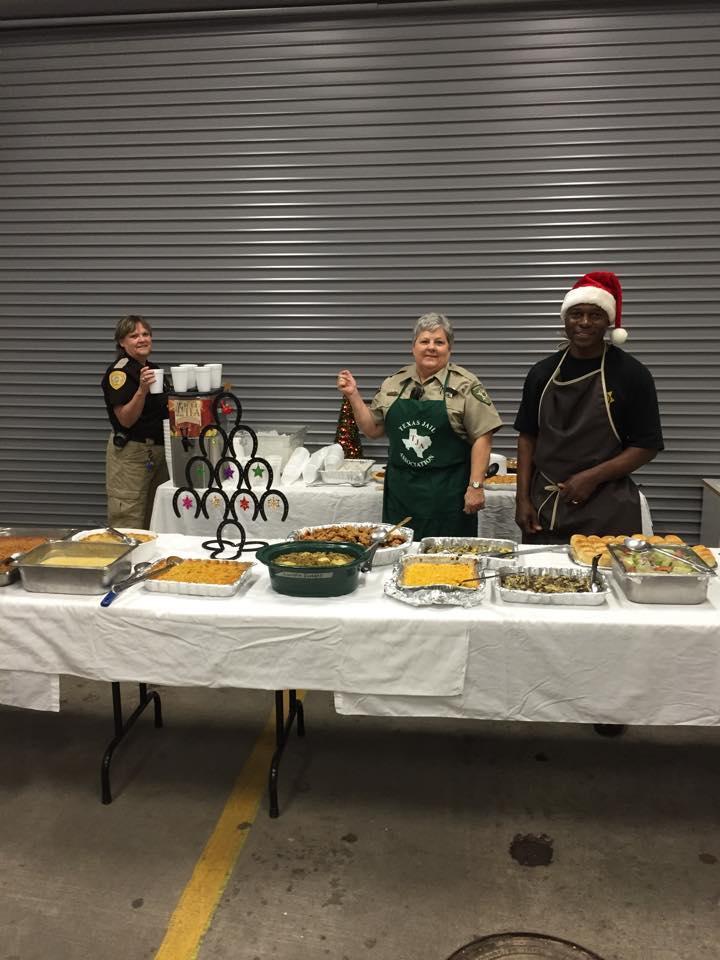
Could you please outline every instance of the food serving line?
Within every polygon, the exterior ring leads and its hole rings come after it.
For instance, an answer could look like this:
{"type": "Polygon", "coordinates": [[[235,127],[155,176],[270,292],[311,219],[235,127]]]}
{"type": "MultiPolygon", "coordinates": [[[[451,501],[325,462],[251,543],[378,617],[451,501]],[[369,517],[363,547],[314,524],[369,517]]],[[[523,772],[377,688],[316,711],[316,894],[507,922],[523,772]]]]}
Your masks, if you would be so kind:
{"type": "MultiPolygon", "coordinates": [[[[302,734],[302,714],[294,690],[332,690],[340,713],[543,721],[715,725],[720,723],[720,646],[717,642],[720,581],[712,577],[705,602],[689,606],[635,604],[629,601],[611,577],[608,597],[598,606],[552,606],[504,603],[489,580],[481,603],[473,606],[415,606],[384,595],[384,583],[392,574],[391,567],[378,567],[361,576],[357,591],[346,596],[322,598],[284,596],[272,591],[267,569],[258,562],[232,597],[177,596],[151,592],[138,584],[106,609],[100,606],[100,596],[30,593],[17,582],[0,590],[0,669],[42,675],[68,674],[112,683],[116,733],[103,762],[103,783],[109,800],[109,763],[117,740],[151,702],[160,726],[159,698],[146,684],[267,689],[275,692],[278,749],[270,770],[271,814],[277,815],[277,766],[294,718],[302,734]],[[140,682],[141,704],[123,724],[119,682],[140,682]],[[282,690],[291,690],[289,716],[284,716],[282,690]]],[[[157,555],[200,556],[202,539],[166,533],[158,538],[157,555]]],[[[574,567],[570,558],[555,551],[532,556],[532,566],[574,567]]]]}

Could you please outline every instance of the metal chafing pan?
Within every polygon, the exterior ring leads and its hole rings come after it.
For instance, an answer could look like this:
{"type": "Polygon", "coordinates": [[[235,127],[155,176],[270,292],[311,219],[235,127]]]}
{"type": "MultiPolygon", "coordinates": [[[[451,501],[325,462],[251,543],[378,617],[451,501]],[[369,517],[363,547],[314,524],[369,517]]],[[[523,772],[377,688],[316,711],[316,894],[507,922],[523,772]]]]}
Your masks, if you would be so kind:
{"type": "Polygon", "coordinates": [[[74,594],[98,594],[107,592],[111,584],[129,574],[131,566],[130,556],[134,545],[64,541],[40,545],[22,557],[17,563],[24,588],[29,591],[38,592],[74,594]],[[56,562],[64,557],[71,557],[81,563],[85,561],[92,562],[93,558],[113,558],[104,566],[66,566],[56,562]]]}
{"type": "Polygon", "coordinates": [[[502,579],[505,575],[560,576],[581,580],[589,580],[590,576],[587,572],[568,567],[552,568],[547,567],[537,568],[528,567],[522,568],[509,566],[498,569],[498,578],[495,582],[495,589],[499,598],[506,602],[557,606],[562,605],[584,606],[599,605],[605,602],[610,593],[609,580],[602,574],[598,574],[600,588],[599,592],[575,593],[545,593],[507,588],[502,585],[502,579]]]}
{"type": "MultiPolygon", "coordinates": [[[[46,537],[48,541],[62,541],[74,535],[78,528],[55,527],[49,526],[6,526],[0,525],[0,557],[7,556],[2,547],[3,538],[9,537],[28,536],[46,537]]],[[[0,566],[0,586],[5,586],[17,580],[20,575],[17,568],[14,564],[8,567],[0,566]]]]}
{"type": "MultiPolygon", "coordinates": [[[[696,572],[684,574],[660,572],[642,573],[627,571],[622,559],[629,553],[622,545],[609,545],[613,572],[616,580],[629,600],[639,603],[682,605],[703,603],[707,598],[709,581],[715,574],[714,570],[708,567],[707,572],[696,572]]],[[[686,552],[689,559],[695,563],[704,566],[704,561],[687,546],[671,544],[657,544],[664,549],[671,549],[680,560],[686,552]]]]}

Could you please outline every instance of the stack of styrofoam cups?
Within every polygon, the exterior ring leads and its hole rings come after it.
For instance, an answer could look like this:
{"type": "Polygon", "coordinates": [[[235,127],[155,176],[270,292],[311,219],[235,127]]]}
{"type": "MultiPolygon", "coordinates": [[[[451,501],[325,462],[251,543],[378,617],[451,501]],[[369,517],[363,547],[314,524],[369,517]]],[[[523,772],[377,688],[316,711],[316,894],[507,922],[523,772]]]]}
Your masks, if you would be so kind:
{"type": "Polygon", "coordinates": [[[186,392],[188,389],[188,371],[186,367],[182,366],[173,366],[171,369],[173,388],[176,392],[186,392]]]}
{"type": "Polygon", "coordinates": [[[198,365],[196,368],[196,375],[197,391],[205,393],[211,391],[211,373],[210,368],[206,365],[198,365]]]}

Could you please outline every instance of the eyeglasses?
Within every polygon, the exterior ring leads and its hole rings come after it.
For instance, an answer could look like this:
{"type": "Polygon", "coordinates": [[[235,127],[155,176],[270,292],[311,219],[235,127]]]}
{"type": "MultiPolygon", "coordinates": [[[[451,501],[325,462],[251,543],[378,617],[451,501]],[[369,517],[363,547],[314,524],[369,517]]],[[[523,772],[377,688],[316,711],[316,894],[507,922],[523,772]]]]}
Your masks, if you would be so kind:
{"type": "Polygon", "coordinates": [[[424,393],[424,388],[422,385],[416,384],[413,388],[410,394],[410,399],[415,400],[419,400],[423,397],[424,393]]]}

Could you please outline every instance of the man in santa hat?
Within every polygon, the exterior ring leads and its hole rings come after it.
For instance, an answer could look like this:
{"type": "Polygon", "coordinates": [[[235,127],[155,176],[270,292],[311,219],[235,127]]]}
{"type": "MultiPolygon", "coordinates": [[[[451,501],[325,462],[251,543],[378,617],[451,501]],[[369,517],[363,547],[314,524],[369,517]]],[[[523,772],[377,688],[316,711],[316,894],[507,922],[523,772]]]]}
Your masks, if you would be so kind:
{"type": "Polygon", "coordinates": [[[615,273],[591,272],[580,278],[563,299],[561,311],[569,346],[532,366],[525,380],[521,405],[514,424],[519,433],[518,450],[516,521],[523,531],[523,542],[566,543],[574,533],[603,535],[632,534],[642,530],[639,492],[630,475],[664,448],[656,392],[652,375],[643,364],[618,347],[628,338],[622,323],[622,289],[615,273]]]}

